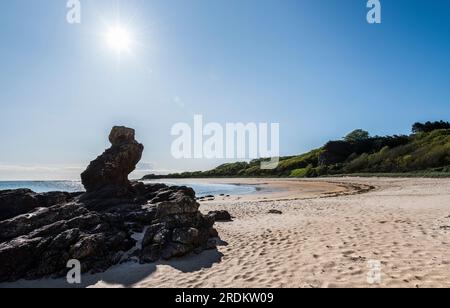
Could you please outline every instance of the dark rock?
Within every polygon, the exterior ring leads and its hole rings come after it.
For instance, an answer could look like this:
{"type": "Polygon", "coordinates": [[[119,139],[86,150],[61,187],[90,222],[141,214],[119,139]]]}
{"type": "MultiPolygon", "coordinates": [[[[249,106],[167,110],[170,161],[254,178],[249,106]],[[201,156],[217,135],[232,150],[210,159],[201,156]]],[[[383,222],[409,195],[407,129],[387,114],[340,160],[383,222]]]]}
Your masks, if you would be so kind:
{"type": "MultiPolygon", "coordinates": [[[[46,208],[39,208],[32,212],[0,222],[0,281],[13,281],[19,279],[34,279],[63,274],[68,260],[77,259],[81,262],[83,272],[97,272],[105,270],[121,261],[119,255],[134,248],[137,243],[132,237],[135,232],[146,231],[136,253],[141,263],[153,262],[161,258],[168,259],[174,257],[179,257],[194,251],[207,249],[212,247],[208,240],[218,235],[213,226],[214,220],[201,214],[198,209],[199,205],[191,195],[191,191],[185,188],[165,187],[158,186],[163,192],[170,191],[166,196],[167,201],[155,203],[148,200],[146,204],[135,202],[133,198],[122,204],[114,205],[93,211],[92,200],[87,205],[81,201],[61,204],[46,208]]],[[[146,187],[146,193],[151,189],[146,187]]]]}
{"type": "Polygon", "coordinates": [[[143,145],[137,142],[134,138],[135,133],[133,129],[122,127],[114,127],[111,132],[109,137],[112,147],[107,150],[95,160],[91,162],[86,171],[81,174],[82,182],[88,194],[84,197],[101,197],[124,196],[129,192],[131,184],[128,179],[128,175],[135,170],[137,164],[140,160],[144,149],[143,145]]]}
{"type": "Polygon", "coordinates": [[[155,245],[147,246],[141,250],[140,257],[139,255],[140,262],[141,264],[150,263],[158,261],[161,257],[161,246],[156,244],[155,245]]]}
{"type": "Polygon", "coordinates": [[[220,211],[212,211],[208,213],[208,217],[209,217],[216,222],[228,222],[232,221],[232,217],[230,213],[224,210],[220,211]]]}
{"type": "Polygon", "coordinates": [[[110,133],[109,138],[110,143],[114,146],[119,146],[125,143],[131,143],[135,142],[135,133],[134,129],[129,128],[120,126],[115,126],[110,133]]]}
{"type": "Polygon", "coordinates": [[[273,210],[268,211],[268,214],[282,215],[283,213],[282,211],[271,209],[273,210]]]}
{"type": "Polygon", "coordinates": [[[219,234],[217,230],[215,228],[211,227],[209,231],[209,234],[210,238],[219,238],[219,234]]]}
{"type": "Polygon", "coordinates": [[[161,252],[161,256],[164,260],[168,260],[172,258],[178,258],[188,254],[189,253],[194,251],[195,250],[192,246],[179,243],[171,243],[161,252]]]}
{"type": "Polygon", "coordinates": [[[199,235],[199,231],[197,229],[193,228],[179,228],[173,230],[172,241],[177,243],[189,245],[192,245],[198,242],[199,235]]]}
{"type": "Polygon", "coordinates": [[[37,208],[44,207],[49,207],[53,205],[69,201],[79,194],[73,194],[61,192],[54,192],[42,194],[38,194],[28,189],[21,189],[17,190],[12,190],[0,191],[0,221],[12,218],[16,216],[31,212],[32,211],[37,208]]]}
{"type": "Polygon", "coordinates": [[[104,247],[106,239],[103,233],[98,234],[88,235],[82,238],[74,245],[70,248],[70,253],[74,259],[80,260],[85,259],[89,257],[101,256],[103,254],[103,250],[107,247],[104,247]]]}
{"type": "Polygon", "coordinates": [[[33,239],[19,238],[7,243],[0,244],[0,281],[6,281],[17,280],[26,277],[27,272],[33,269],[36,261],[36,255],[43,249],[37,249],[42,243],[42,239],[38,238],[33,239]]]}
{"type": "Polygon", "coordinates": [[[169,187],[163,184],[145,184],[137,182],[130,183],[127,177],[139,160],[143,147],[134,140],[134,131],[123,128],[114,128],[110,137],[112,148],[92,163],[83,175],[83,181],[88,191],[83,195],[62,193],[36,194],[29,190],[21,190],[0,192],[0,203],[5,220],[0,221],[0,282],[24,279],[37,279],[45,277],[60,277],[66,275],[67,271],[66,265],[69,260],[76,259],[80,261],[83,273],[95,273],[105,271],[110,267],[125,261],[136,259],[142,263],[183,256],[192,252],[198,253],[206,249],[215,248],[215,242],[211,239],[219,236],[213,226],[215,221],[212,217],[201,215],[194,190],[186,187],[169,187]],[[133,238],[136,233],[144,233],[139,243],[133,238]]]}
{"type": "Polygon", "coordinates": [[[218,246],[218,242],[216,238],[211,238],[207,241],[206,248],[209,249],[213,249],[217,247],[218,246]]]}
{"type": "Polygon", "coordinates": [[[64,249],[76,243],[80,235],[80,230],[78,229],[71,229],[66,231],[65,231],[53,238],[54,239],[50,242],[49,247],[51,249],[64,249]]]}

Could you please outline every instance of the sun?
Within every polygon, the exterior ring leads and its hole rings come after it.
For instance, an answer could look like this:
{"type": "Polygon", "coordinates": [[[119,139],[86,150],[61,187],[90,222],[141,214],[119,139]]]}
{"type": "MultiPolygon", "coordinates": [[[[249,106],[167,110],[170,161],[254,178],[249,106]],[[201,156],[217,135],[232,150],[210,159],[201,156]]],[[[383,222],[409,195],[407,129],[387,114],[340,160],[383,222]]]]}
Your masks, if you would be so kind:
{"type": "Polygon", "coordinates": [[[108,46],[115,52],[118,54],[121,54],[125,52],[130,53],[132,50],[133,41],[133,37],[130,31],[121,25],[117,25],[109,28],[106,34],[106,38],[108,46]]]}

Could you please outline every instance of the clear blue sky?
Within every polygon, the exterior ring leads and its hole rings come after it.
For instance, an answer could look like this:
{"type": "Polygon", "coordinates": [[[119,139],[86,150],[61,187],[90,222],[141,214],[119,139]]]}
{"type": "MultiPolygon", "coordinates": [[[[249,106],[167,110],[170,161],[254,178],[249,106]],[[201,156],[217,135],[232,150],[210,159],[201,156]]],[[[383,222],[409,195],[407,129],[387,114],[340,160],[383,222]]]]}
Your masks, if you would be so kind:
{"type": "Polygon", "coordinates": [[[118,124],[134,127],[137,131],[137,137],[146,147],[143,167],[158,170],[206,169],[214,166],[218,161],[174,161],[170,154],[170,129],[175,122],[192,122],[194,114],[203,114],[206,122],[279,122],[281,131],[281,154],[297,154],[318,146],[331,139],[337,139],[356,128],[364,128],[374,134],[408,133],[413,121],[450,119],[450,2],[446,0],[382,0],[382,25],[369,25],[366,20],[366,0],[148,0],[134,1],[82,0],[82,22],[79,26],[66,23],[66,0],[11,0],[1,2],[0,19],[0,105],[0,179],[74,178],[80,169],[108,146],[107,135],[111,127],[118,124]],[[131,55],[123,55],[120,60],[107,46],[103,35],[106,25],[114,22],[118,12],[137,42],[131,55]]]}

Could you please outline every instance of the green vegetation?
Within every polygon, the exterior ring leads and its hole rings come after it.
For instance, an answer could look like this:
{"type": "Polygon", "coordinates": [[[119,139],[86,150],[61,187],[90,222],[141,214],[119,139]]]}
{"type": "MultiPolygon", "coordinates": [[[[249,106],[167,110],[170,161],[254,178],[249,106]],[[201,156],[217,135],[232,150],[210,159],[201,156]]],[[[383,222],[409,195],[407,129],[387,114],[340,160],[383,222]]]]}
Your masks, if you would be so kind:
{"type": "Polygon", "coordinates": [[[360,141],[369,139],[370,135],[369,132],[365,131],[361,129],[357,129],[352,132],[345,137],[344,138],[345,141],[350,143],[354,142],[358,142],[360,141]]]}
{"type": "Polygon", "coordinates": [[[260,166],[261,160],[254,160],[249,163],[244,162],[225,164],[207,172],[190,172],[165,176],[148,175],[144,179],[162,178],[223,177],[294,177],[298,178],[347,175],[364,176],[405,176],[428,177],[450,177],[450,126],[447,122],[433,122],[428,122],[424,124],[416,123],[413,127],[413,134],[409,136],[402,136],[370,137],[368,132],[361,130],[356,130],[339,141],[331,141],[322,147],[302,155],[280,158],[280,162],[277,168],[273,170],[262,170],[260,166]],[[448,124],[449,128],[445,128],[448,124]]]}
{"type": "Polygon", "coordinates": [[[441,121],[437,122],[416,123],[415,122],[412,129],[413,133],[431,132],[435,130],[446,129],[450,129],[450,123],[448,122],[441,121]]]}

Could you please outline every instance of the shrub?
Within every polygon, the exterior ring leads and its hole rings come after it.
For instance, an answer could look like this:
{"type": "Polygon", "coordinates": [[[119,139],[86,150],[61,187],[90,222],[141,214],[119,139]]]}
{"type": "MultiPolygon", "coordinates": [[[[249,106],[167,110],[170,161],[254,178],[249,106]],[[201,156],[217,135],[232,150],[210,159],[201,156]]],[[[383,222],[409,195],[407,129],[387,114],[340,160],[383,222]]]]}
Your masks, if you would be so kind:
{"type": "Polygon", "coordinates": [[[290,177],[295,177],[300,178],[311,177],[316,176],[316,171],[315,171],[313,166],[311,165],[310,165],[305,168],[297,169],[296,169],[291,172],[290,177]]]}

